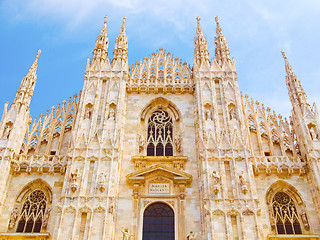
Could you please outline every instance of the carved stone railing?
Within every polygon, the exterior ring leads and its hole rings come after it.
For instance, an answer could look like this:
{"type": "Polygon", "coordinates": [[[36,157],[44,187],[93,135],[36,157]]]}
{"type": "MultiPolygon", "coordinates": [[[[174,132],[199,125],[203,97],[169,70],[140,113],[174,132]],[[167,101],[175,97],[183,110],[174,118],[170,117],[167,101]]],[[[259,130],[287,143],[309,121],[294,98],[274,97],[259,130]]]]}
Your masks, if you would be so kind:
{"type": "Polygon", "coordinates": [[[32,172],[43,173],[45,172],[52,173],[56,172],[63,173],[65,172],[67,164],[67,156],[51,155],[19,155],[18,158],[14,159],[11,160],[11,165],[14,173],[19,173],[23,172],[32,173],[32,172]]]}
{"type": "Polygon", "coordinates": [[[10,239],[23,240],[21,239],[26,240],[44,240],[49,239],[50,235],[49,233],[0,233],[0,239],[3,240],[8,240],[10,239]]]}
{"type": "Polygon", "coordinates": [[[286,173],[291,174],[302,174],[306,173],[307,169],[307,164],[297,157],[293,157],[273,156],[262,156],[260,157],[252,157],[251,160],[252,161],[255,175],[259,175],[260,173],[273,174],[271,173],[278,174],[286,173]]]}
{"type": "Polygon", "coordinates": [[[185,168],[185,163],[187,162],[188,158],[189,157],[183,156],[134,156],[133,155],[132,160],[134,162],[134,166],[135,170],[140,170],[148,167],[155,164],[160,163],[161,163],[178,170],[184,170],[185,168]]]}
{"type": "Polygon", "coordinates": [[[144,81],[140,79],[135,80],[131,80],[127,83],[127,87],[126,87],[128,92],[135,92],[156,93],[192,93],[194,90],[194,86],[193,82],[189,79],[184,79],[177,81],[174,79],[169,79],[171,78],[167,79],[159,79],[149,80],[149,79],[144,81]]]}

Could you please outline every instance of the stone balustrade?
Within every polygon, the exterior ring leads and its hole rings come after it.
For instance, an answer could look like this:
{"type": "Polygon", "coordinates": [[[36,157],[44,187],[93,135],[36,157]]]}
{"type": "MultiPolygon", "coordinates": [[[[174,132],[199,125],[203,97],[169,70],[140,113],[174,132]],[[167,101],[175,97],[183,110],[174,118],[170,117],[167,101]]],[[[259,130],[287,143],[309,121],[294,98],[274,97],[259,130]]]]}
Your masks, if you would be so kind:
{"type": "Polygon", "coordinates": [[[66,169],[67,161],[68,157],[64,156],[54,155],[19,155],[16,159],[12,159],[11,161],[11,165],[14,172],[17,173],[25,172],[29,173],[36,172],[41,173],[45,172],[52,173],[57,172],[64,173],[66,169]]]}
{"type": "Polygon", "coordinates": [[[274,156],[262,156],[260,157],[252,157],[251,160],[253,164],[253,167],[255,175],[259,175],[260,173],[273,174],[271,173],[279,174],[283,173],[294,174],[302,174],[306,172],[307,168],[307,164],[297,157],[274,156]]]}

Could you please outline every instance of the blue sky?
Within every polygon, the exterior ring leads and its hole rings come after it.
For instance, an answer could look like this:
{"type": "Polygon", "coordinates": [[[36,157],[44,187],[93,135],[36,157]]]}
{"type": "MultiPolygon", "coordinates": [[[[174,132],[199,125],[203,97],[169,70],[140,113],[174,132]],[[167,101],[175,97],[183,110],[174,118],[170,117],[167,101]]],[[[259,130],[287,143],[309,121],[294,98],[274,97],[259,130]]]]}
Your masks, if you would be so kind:
{"type": "Polygon", "coordinates": [[[36,51],[40,48],[42,52],[38,64],[38,78],[31,106],[31,115],[36,116],[81,91],[87,56],[91,57],[95,42],[103,24],[104,16],[108,14],[109,57],[112,58],[114,43],[119,32],[123,16],[127,17],[126,26],[129,45],[129,61],[130,65],[160,48],[164,49],[192,65],[193,63],[194,39],[196,29],[196,17],[200,15],[202,28],[207,39],[211,60],[214,56],[215,16],[219,16],[221,26],[227,39],[231,55],[236,59],[240,90],[286,117],[290,114],[291,107],[285,83],[285,70],[281,50],[284,49],[295,72],[302,82],[310,103],[316,102],[320,108],[320,66],[319,62],[320,50],[319,44],[320,32],[320,2],[316,0],[259,0],[222,0],[165,0],[161,1],[139,0],[30,0],[26,1],[12,0],[1,0],[0,5],[0,26],[1,32],[0,45],[1,59],[0,70],[1,74],[0,107],[7,101],[11,103],[23,77],[27,72],[36,55],[36,51]]]}

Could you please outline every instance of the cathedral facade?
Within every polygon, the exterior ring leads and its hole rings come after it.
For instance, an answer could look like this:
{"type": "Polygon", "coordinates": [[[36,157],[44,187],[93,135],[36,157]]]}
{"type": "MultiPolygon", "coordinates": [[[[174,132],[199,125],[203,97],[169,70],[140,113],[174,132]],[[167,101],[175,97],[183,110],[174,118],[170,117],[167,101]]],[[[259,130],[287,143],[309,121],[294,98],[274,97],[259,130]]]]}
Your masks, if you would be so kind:
{"type": "Polygon", "coordinates": [[[125,18],[116,41],[111,62],[108,53],[107,18],[96,41],[92,58],[87,61],[82,92],[36,118],[31,119],[29,105],[35,88],[37,64],[40,52],[22,81],[11,107],[6,102],[0,126],[0,239],[111,240],[209,240],[320,239],[320,123],[316,105],[309,105],[306,95],[284,52],[287,86],[292,108],[292,115],[288,120],[239,91],[235,60],[231,58],[226,40],[216,17],[215,57],[210,59],[206,40],[198,19],[195,39],[194,62],[192,67],[162,48],[129,67],[128,62],[128,40],[126,35],[125,18]]]}

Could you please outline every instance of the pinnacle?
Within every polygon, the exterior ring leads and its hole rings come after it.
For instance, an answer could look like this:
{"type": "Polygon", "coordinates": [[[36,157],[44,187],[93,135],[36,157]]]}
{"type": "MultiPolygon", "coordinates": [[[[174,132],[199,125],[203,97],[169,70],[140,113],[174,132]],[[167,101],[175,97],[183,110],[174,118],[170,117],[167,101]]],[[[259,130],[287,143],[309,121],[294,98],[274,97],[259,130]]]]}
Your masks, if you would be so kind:
{"type": "Polygon", "coordinates": [[[126,17],[123,17],[123,21],[121,29],[120,34],[126,34],[126,30],[125,25],[126,21],[126,17]]]}
{"type": "Polygon", "coordinates": [[[284,50],[281,50],[281,52],[283,56],[284,60],[287,60],[286,54],[285,54],[284,50]]]}
{"type": "Polygon", "coordinates": [[[197,35],[200,35],[198,34],[203,35],[202,30],[200,23],[200,19],[201,20],[199,16],[195,19],[197,19],[197,35]]]}
{"type": "Polygon", "coordinates": [[[215,20],[218,26],[219,22],[219,19],[217,15],[215,18],[215,20]]]}

